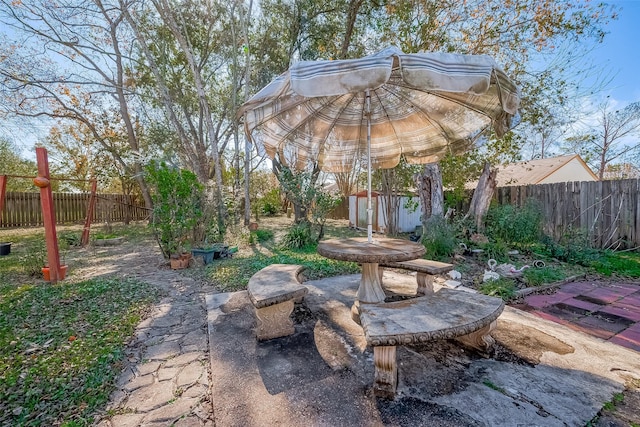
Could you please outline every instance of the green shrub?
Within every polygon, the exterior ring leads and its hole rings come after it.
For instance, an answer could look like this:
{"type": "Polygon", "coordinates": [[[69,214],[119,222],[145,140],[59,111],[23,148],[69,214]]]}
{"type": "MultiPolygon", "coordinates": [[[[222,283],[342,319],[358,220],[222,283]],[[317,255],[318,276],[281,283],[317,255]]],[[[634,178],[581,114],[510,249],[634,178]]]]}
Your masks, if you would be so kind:
{"type": "Polygon", "coordinates": [[[310,223],[305,222],[291,226],[283,238],[280,245],[284,249],[299,249],[303,248],[308,245],[314,243],[312,239],[311,232],[310,223]]]}
{"type": "Polygon", "coordinates": [[[497,240],[500,239],[511,245],[520,246],[538,242],[542,234],[543,217],[542,212],[536,201],[528,200],[523,207],[518,207],[511,205],[504,205],[491,207],[487,215],[487,234],[492,238],[497,240]]]}
{"type": "Polygon", "coordinates": [[[554,240],[548,236],[543,236],[542,241],[549,256],[562,261],[573,263],[585,266],[589,266],[592,262],[600,259],[600,252],[592,248],[586,230],[569,227],[563,234],[559,241],[554,240]]]}
{"type": "Polygon", "coordinates": [[[69,247],[79,247],[81,244],[81,234],[76,232],[62,232],[58,234],[58,239],[60,243],[65,243],[69,247]]]}
{"type": "Polygon", "coordinates": [[[151,194],[154,204],[150,225],[152,226],[163,254],[167,258],[172,254],[181,252],[186,244],[193,236],[194,231],[203,213],[203,186],[199,183],[195,174],[189,171],[170,167],[164,163],[157,163],[153,162],[147,168],[147,179],[150,185],[151,194]]]}
{"type": "Polygon", "coordinates": [[[441,259],[449,257],[453,255],[457,247],[456,229],[442,217],[438,216],[433,216],[426,221],[426,228],[422,236],[421,241],[426,250],[426,256],[431,259],[441,259]]]}
{"type": "Polygon", "coordinates": [[[42,240],[30,242],[29,241],[26,252],[21,256],[20,261],[24,273],[32,277],[37,277],[42,275],[42,268],[45,264],[47,259],[46,243],[42,240]]]}
{"type": "Polygon", "coordinates": [[[255,234],[255,238],[254,243],[255,241],[260,242],[264,242],[273,239],[274,235],[273,231],[269,230],[259,229],[257,230],[252,232],[252,234],[255,234]]]}
{"type": "Polygon", "coordinates": [[[277,214],[280,210],[281,203],[280,196],[280,188],[274,188],[267,193],[264,197],[259,200],[259,204],[263,215],[268,216],[273,216],[277,214]]]}
{"type": "Polygon", "coordinates": [[[490,242],[480,245],[481,249],[484,251],[482,255],[488,259],[492,258],[500,263],[508,261],[508,252],[509,248],[505,242],[501,240],[490,242]]]}

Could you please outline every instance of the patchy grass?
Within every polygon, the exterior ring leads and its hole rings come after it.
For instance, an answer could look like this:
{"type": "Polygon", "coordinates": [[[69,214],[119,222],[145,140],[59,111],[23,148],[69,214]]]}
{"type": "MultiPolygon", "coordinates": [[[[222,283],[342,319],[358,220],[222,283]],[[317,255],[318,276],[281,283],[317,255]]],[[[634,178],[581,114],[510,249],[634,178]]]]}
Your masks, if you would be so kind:
{"type": "Polygon", "coordinates": [[[332,260],[319,255],[316,250],[316,245],[311,245],[299,250],[274,250],[272,255],[257,253],[250,256],[237,256],[231,259],[217,260],[207,266],[207,277],[222,291],[233,291],[245,289],[251,276],[266,266],[277,263],[286,264],[297,264],[305,266],[304,276],[309,280],[345,274],[353,274],[361,272],[359,266],[355,263],[332,260]]]}
{"type": "Polygon", "coordinates": [[[557,268],[553,267],[543,267],[539,268],[530,268],[524,270],[523,275],[525,282],[530,286],[540,286],[546,284],[548,284],[562,280],[568,277],[565,272],[557,268]]]}
{"type": "Polygon", "coordinates": [[[107,402],[117,374],[120,370],[124,347],[150,304],[158,298],[157,291],[145,284],[130,280],[100,279],[77,283],[4,285],[0,286],[0,424],[16,426],[48,426],[53,425],[82,426],[92,424],[92,413],[107,402]]]}
{"type": "Polygon", "coordinates": [[[591,262],[590,267],[594,269],[597,272],[606,276],[616,275],[621,277],[640,278],[640,253],[636,252],[618,252],[606,251],[596,260],[591,262]]]}
{"type": "Polygon", "coordinates": [[[499,297],[506,301],[514,297],[516,289],[516,285],[514,280],[505,278],[500,278],[500,279],[488,281],[480,285],[478,290],[482,293],[486,295],[494,296],[499,297]]]}

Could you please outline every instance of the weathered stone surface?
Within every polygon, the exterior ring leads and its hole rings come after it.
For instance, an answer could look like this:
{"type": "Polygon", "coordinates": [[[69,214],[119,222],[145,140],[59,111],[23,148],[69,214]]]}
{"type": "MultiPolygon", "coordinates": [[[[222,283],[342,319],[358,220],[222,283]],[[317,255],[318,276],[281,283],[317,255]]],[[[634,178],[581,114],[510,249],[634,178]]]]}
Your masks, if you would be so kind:
{"type": "Polygon", "coordinates": [[[181,346],[182,351],[185,352],[196,352],[202,349],[203,347],[200,345],[184,345],[186,346],[181,346]]]}
{"type": "Polygon", "coordinates": [[[111,418],[111,422],[112,426],[116,427],[137,427],[140,423],[144,416],[143,414],[125,414],[121,415],[116,415],[111,418]]]}
{"type": "Polygon", "coordinates": [[[183,337],[186,335],[182,334],[172,334],[168,336],[163,337],[165,342],[172,341],[177,341],[183,339],[183,337]]]}
{"type": "Polygon", "coordinates": [[[182,397],[199,397],[199,398],[206,395],[207,391],[207,385],[204,385],[199,382],[188,388],[182,393],[182,397]]]}
{"type": "Polygon", "coordinates": [[[200,427],[202,426],[201,422],[198,417],[195,416],[192,416],[181,419],[174,424],[174,427],[200,427]]]}
{"type": "Polygon", "coordinates": [[[248,286],[248,292],[254,306],[259,309],[303,297],[307,292],[307,288],[301,285],[298,278],[304,267],[298,265],[278,264],[272,264],[259,271],[250,278],[248,286]]]}
{"type": "Polygon", "coordinates": [[[147,386],[151,385],[154,381],[153,374],[149,374],[141,376],[132,379],[126,384],[125,384],[124,388],[127,392],[131,392],[141,387],[147,386]]]}
{"type": "Polygon", "coordinates": [[[127,367],[122,371],[118,377],[116,384],[118,387],[122,387],[135,377],[135,376],[131,368],[127,367]]]}
{"type": "Polygon", "coordinates": [[[174,394],[173,387],[167,386],[167,383],[155,383],[149,386],[140,388],[132,392],[126,403],[126,407],[130,408],[139,412],[146,412],[165,405],[175,397],[174,394]]]}
{"type": "Polygon", "coordinates": [[[180,367],[175,367],[171,368],[160,368],[157,373],[158,382],[159,381],[165,381],[174,379],[178,374],[180,371],[180,367]]]}
{"type": "Polygon", "coordinates": [[[190,363],[196,360],[204,358],[204,352],[191,352],[189,353],[184,353],[171,359],[167,360],[164,366],[166,368],[177,367],[185,365],[190,363]]]}
{"type": "Polygon", "coordinates": [[[156,328],[164,328],[176,326],[181,323],[179,316],[174,316],[167,314],[162,317],[155,319],[151,322],[151,327],[156,328]]]}
{"type": "Polygon", "coordinates": [[[145,358],[149,360],[166,360],[176,356],[176,355],[180,354],[180,348],[177,342],[163,342],[163,343],[147,348],[145,354],[145,358]]]}
{"type": "Polygon", "coordinates": [[[170,422],[190,413],[192,408],[198,403],[199,399],[195,398],[190,398],[180,397],[174,401],[150,412],[145,418],[145,422],[152,422],[165,421],[170,422]]]}
{"type": "Polygon", "coordinates": [[[449,289],[442,289],[433,295],[389,303],[377,304],[360,304],[360,316],[367,341],[369,345],[377,346],[382,345],[402,345],[412,343],[420,343],[437,339],[448,339],[472,333],[488,325],[497,319],[504,308],[504,303],[501,299],[479,294],[472,294],[449,289]]]}
{"type": "Polygon", "coordinates": [[[109,397],[109,402],[107,405],[107,409],[112,409],[116,408],[125,400],[128,395],[123,390],[118,388],[111,393],[109,397]]]}
{"type": "Polygon", "coordinates": [[[160,366],[161,362],[155,361],[136,365],[134,368],[138,376],[139,375],[146,375],[153,372],[157,371],[160,366]]]}
{"type": "Polygon", "coordinates": [[[205,369],[202,363],[198,361],[195,361],[184,367],[177,377],[176,382],[176,386],[181,387],[191,384],[195,382],[204,375],[205,369]]]}
{"type": "Polygon", "coordinates": [[[198,330],[206,325],[204,319],[199,319],[201,320],[197,323],[189,324],[186,323],[174,328],[172,328],[172,332],[177,333],[183,334],[187,334],[195,330],[198,330]]]}
{"type": "Polygon", "coordinates": [[[206,333],[201,329],[197,329],[199,330],[194,330],[183,336],[180,342],[181,346],[199,346],[203,349],[206,349],[208,343],[208,339],[206,333]]]}

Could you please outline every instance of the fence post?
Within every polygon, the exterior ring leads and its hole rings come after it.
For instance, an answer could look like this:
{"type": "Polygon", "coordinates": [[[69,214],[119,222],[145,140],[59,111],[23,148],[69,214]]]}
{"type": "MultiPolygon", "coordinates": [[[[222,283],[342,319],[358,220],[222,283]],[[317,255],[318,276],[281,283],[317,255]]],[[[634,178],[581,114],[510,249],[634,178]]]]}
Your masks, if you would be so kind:
{"type": "Polygon", "coordinates": [[[56,229],[55,213],[52,193],[49,179],[50,177],[49,172],[48,157],[46,149],[42,147],[36,147],[36,152],[38,175],[34,180],[34,184],[40,188],[41,202],[45,232],[47,251],[47,257],[49,266],[51,283],[56,283],[60,278],[60,260],[56,229]]]}
{"type": "Polygon", "coordinates": [[[96,200],[97,184],[96,178],[91,178],[91,191],[88,208],[83,231],[81,239],[81,246],[86,247],[89,241],[90,227],[93,218],[96,200]]]}
{"type": "Polygon", "coordinates": [[[6,189],[7,175],[1,175],[0,178],[0,219],[1,221],[1,217],[4,206],[6,191],[6,189]]]}

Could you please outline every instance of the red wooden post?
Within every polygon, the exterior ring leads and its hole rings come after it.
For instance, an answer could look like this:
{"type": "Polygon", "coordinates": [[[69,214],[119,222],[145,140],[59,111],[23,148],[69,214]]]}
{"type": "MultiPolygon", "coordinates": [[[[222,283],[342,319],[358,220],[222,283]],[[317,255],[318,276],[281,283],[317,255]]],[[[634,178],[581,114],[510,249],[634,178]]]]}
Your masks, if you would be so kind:
{"type": "Polygon", "coordinates": [[[87,213],[84,227],[81,240],[81,246],[84,247],[89,243],[90,226],[93,218],[95,207],[96,202],[97,182],[96,178],[91,178],[91,191],[87,213]]]}
{"type": "Polygon", "coordinates": [[[5,175],[1,175],[0,178],[0,217],[1,215],[3,210],[6,192],[6,188],[7,176],[5,175]]]}
{"type": "Polygon", "coordinates": [[[55,214],[53,199],[49,178],[50,178],[49,172],[48,157],[46,149],[42,147],[36,147],[36,155],[38,171],[38,175],[34,180],[34,184],[40,188],[41,203],[45,232],[48,264],[50,271],[50,279],[51,283],[56,283],[60,276],[60,258],[57,238],[55,214]]]}

